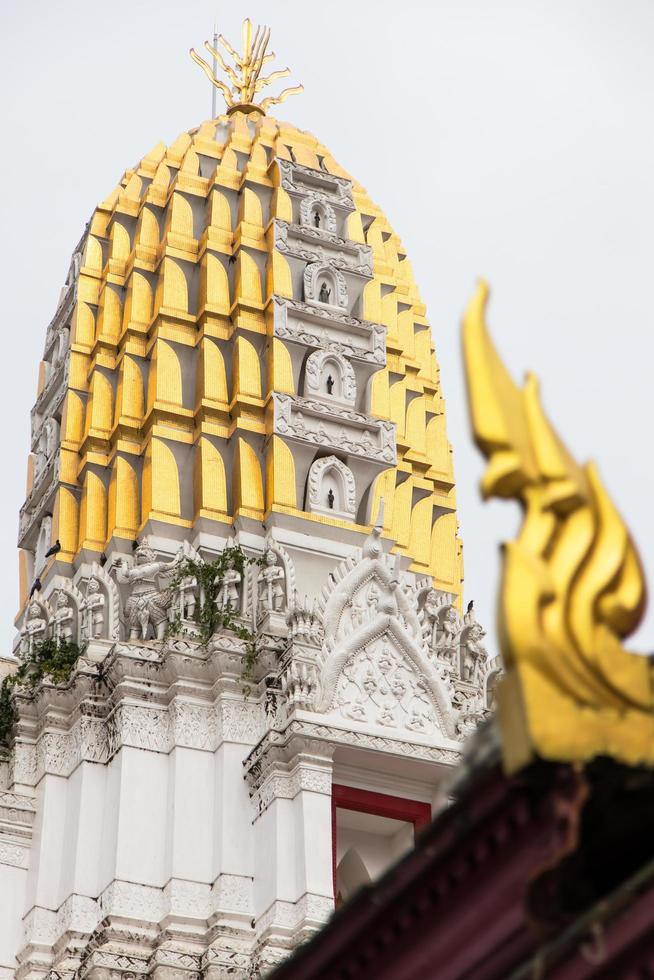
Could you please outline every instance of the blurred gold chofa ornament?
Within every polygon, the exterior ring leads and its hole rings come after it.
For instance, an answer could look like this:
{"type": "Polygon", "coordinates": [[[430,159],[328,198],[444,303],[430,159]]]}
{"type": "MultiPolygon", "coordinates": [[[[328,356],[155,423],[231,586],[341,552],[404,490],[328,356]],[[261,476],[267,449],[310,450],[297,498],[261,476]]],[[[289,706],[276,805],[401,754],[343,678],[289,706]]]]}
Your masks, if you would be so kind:
{"type": "Polygon", "coordinates": [[[249,112],[256,111],[264,114],[270,106],[282,103],[289,96],[303,92],[303,86],[299,85],[286,88],[277,96],[266,97],[259,103],[254,102],[258,93],[273,82],[290,75],[290,68],[273,71],[269,76],[260,76],[263,66],[276,58],[274,52],[266,53],[270,37],[270,28],[258,26],[253,34],[251,19],[245,18],[242,28],[242,54],[238,53],[222,35],[218,35],[216,40],[233,60],[235,67],[230,66],[224,59],[218,49],[205,40],[204,47],[213,59],[213,68],[191,48],[189,52],[193,60],[202,68],[214,87],[221,92],[227,105],[228,115],[233,111],[249,112]],[[229,80],[229,84],[216,76],[216,70],[219,66],[229,80]]]}
{"type": "Polygon", "coordinates": [[[650,659],[624,650],[621,641],[638,626],[645,608],[645,581],[637,551],[593,464],[578,466],[553,430],[540,404],[537,378],[528,374],[522,390],[513,382],[491,341],[484,319],[489,287],[482,281],[463,318],[463,345],[471,422],[475,441],[489,462],[480,484],[483,497],[515,498],[523,505],[524,517],[517,539],[504,545],[498,616],[499,641],[506,671],[496,694],[506,770],[512,774],[536,756],[564,762],[584,762],[596,756],[607,756],[630,765],[654,765],[654,673],[650,659]]]}

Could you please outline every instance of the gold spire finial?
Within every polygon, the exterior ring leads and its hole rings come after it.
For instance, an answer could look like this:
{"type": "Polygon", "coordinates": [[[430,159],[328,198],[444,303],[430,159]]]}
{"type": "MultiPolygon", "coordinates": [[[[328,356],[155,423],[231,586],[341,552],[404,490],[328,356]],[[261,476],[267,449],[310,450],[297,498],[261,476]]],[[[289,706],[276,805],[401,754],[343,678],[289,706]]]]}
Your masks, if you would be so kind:
{"type": "Polygon", "coordinates": [[[635,545],[592,464],[581,466],[570,455],[549,422],[540,402],[536,378],[529,374],[522,389],[514,383],[492,343],[484,320],[489,287],[482,282],[465,315],[463,327],[464,357],[473,437],[489,462],[481,482],[483,496],[518,499],[525,514],[517,539],[504,545],[498,613],[498,631],[506,673],[496,692],[505,766],[509,773],[518,770],[535,755],[555,761],[582,762],[603,754],[630,765],[654,765],[654,672],[648,658],[627,652],[621,641],[637,627],[645,607],[645,581],[635,545]]]}
{"type": "Polygon", "coordinates": [[[239,54],[222,35],[218,35],[216,40],[233,60],[235,67],[228,65],[217,48],[204,41],[204,47],[212,57],[215,66],[219,66],[228,78],[230,84],[216,77],[215,67],[213,68],[191,48],[190,53],[191,57],[203,70],[215,88],[220,90],[226,101],[228,114],[237,110],[245,112],[256,111],[264,113],[269,106],[281,103],[289,96],[303,92],[303,85],[298,85],[284,89],[278,96],[270,96],[255,104],[256,94],[273,82],[290,74],[289,68],[273,71],[269,76],[261,77],[262,67],[275,58],[274,52],[266,53],[270,37],[270,28],[258,26],[253,36],[252,23],[248,17],[243,22],[242,37],[243,53],[239,54]]]}

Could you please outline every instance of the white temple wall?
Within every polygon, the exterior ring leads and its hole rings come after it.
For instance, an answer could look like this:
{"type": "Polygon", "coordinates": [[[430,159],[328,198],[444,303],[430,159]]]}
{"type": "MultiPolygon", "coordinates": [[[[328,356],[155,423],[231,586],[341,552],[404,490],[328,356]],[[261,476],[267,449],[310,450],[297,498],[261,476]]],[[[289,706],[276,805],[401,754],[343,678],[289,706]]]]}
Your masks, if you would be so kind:
{"type": "Polygon", "coordinates": [[[235,875],[250,878],[254,875],[254,867],[252,813],[247,787],[244,777],[243,762],[251,746],[246,744],[223,741],[215,754],[216,778],[216,797],[213,833],[213,881],[221,875],[235,875]]]}
{"type": "Polygon", "coordinates": [[[122,758],[120,796],[120,812],[115,867],[115,877],[120,880],[138,882],[143,885],[161,888],[166,884],[166,817],[168,797],[168,756],[160,752],[153,752],[124,746],[121,750],[122,758]]]}
{"type": "Polygon", "coordinates": [[[25,899],[27,880],[27,873],[25,869],[4,864],[0,854],[0,980],[13,980],[15,973],[15,959],[16,951],[21,948],[23,931],[22,920],[25,899]]]}
{"type": "Polygon", "coordinates": [[[99,892],[99,862],[104,844],[103,829],[105,806],[106,766],[82,761],[69,778],[66,811],[65,844],[61,858],[61,874],[59,892],[60,904],[73,894],[96,898],[99,892]]]}
{"type": "MultiPolygon", "coordinates": [[[[169,787],[167,808],[168,824],[165,849],[166,857],[166,879],[174,878],[203,883],[212,884],[211,867],[211,855],[213,847],[214,798],[215,761],[213,753],[192,748],[174,747],[169,756],[169,787]]],[[[163,812],[160,818],[165,819],[163,812]]]]}
{"type": "Polygon", "coordinates": [[[25,912],[29,913],[35,906],[56,911],[60,903],[61,863],[66,841],[66,812],[68,785],[68,778],[47,773],[41,779],[36,789],[36,814],[26,891],[25,912]]]}
{"type": "Polygon", "coordinates": [[[115,878],[116,856],[121,806],[121,778],[123,755],[122,749],[104,767],[106,775],[103,818],[102,823],[102,847],[98,856],[98,894],[108,887],[115,878]]]}
{"type": "Polygon", "coordinates": [[[295,859],[296,869],[296,893],[294,901],[298,901],[306,894],[318,895],[331,900],[333,896],[332,865],[332,836],[331,797],[325,793],[301,790],[292,802],[295,813],[296,837],[295,859]]]}

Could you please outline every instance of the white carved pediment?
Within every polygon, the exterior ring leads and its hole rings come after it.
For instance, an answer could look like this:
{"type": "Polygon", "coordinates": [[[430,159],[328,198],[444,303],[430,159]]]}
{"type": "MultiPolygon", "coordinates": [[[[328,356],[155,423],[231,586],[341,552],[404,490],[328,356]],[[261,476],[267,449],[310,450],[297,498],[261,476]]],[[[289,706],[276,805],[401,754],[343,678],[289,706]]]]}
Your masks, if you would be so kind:
{"type": "Polygon", "coordinates": [[[342,636],[349,634],[374,620],[380,612],[399,617],[409,634],[417,643],[421,644],[421,628],[415,606],[394,576],[394,560],[384,555],[380,542],[380,530],[376,527],[362,548],[362,560],[347,559],[333,574],[330,587],[323,592],[323,618],[326,642],[332,645],[339,642],[342,636]]]}
{"type": "Polygon", "coordinates": [[[325,712],[335,712],[353,721],[386,728],[429,735],[441,734],[452,737],[455,733],[450,691],[446,682],[424,656],[423,652],[397,617],[380,612],[375,619],[344,638],[331,652],[323,664],[320,699],[316,709],[325,712]]]}
{"type": "Polygon", "coordinates": [[[423,643],[421,627],[415,606],[394,576],[394,560],[383,554],[380,520],[363,546],[361,560],[349,559],[336,569],[323,593],[323,622],[325,635],[320,676],[320,694],[316,709],[325,712],[335,712],[354,721],[400,730],[451,736],[455,734],[451,686],[438,667],[429,660],[423,643]]]}

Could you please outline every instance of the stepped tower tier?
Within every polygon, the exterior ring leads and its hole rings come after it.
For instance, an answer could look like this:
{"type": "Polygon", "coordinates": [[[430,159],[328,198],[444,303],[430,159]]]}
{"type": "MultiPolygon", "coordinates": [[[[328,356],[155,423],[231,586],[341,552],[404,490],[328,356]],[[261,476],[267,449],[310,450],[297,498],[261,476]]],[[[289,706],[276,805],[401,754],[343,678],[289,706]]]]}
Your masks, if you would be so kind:
{"type": "Polygon", "coordinates": [[[149,152],[96,209],[73,256],[60,302],[48,330],[32,427],[27,497],[20,514],[21,601],[15,650],[19,684],[2,692],[0,743],[0,896],[10,896],[0,920],[0,980],[58,977],[244,980],[264,973],[327,919],[337,904],[411,845],[415,830],[440,802],[442,777],[460,758],[462,739],[490,709],[496,673],[471,607],[462,615],[462,566],[444,405],[428,320],[402,244],[381,211],[314,137],[267,116],[257,100],[268,35],[253,34],[246,21],[240,83],[226,92],[228,112],[149,152]]]}

